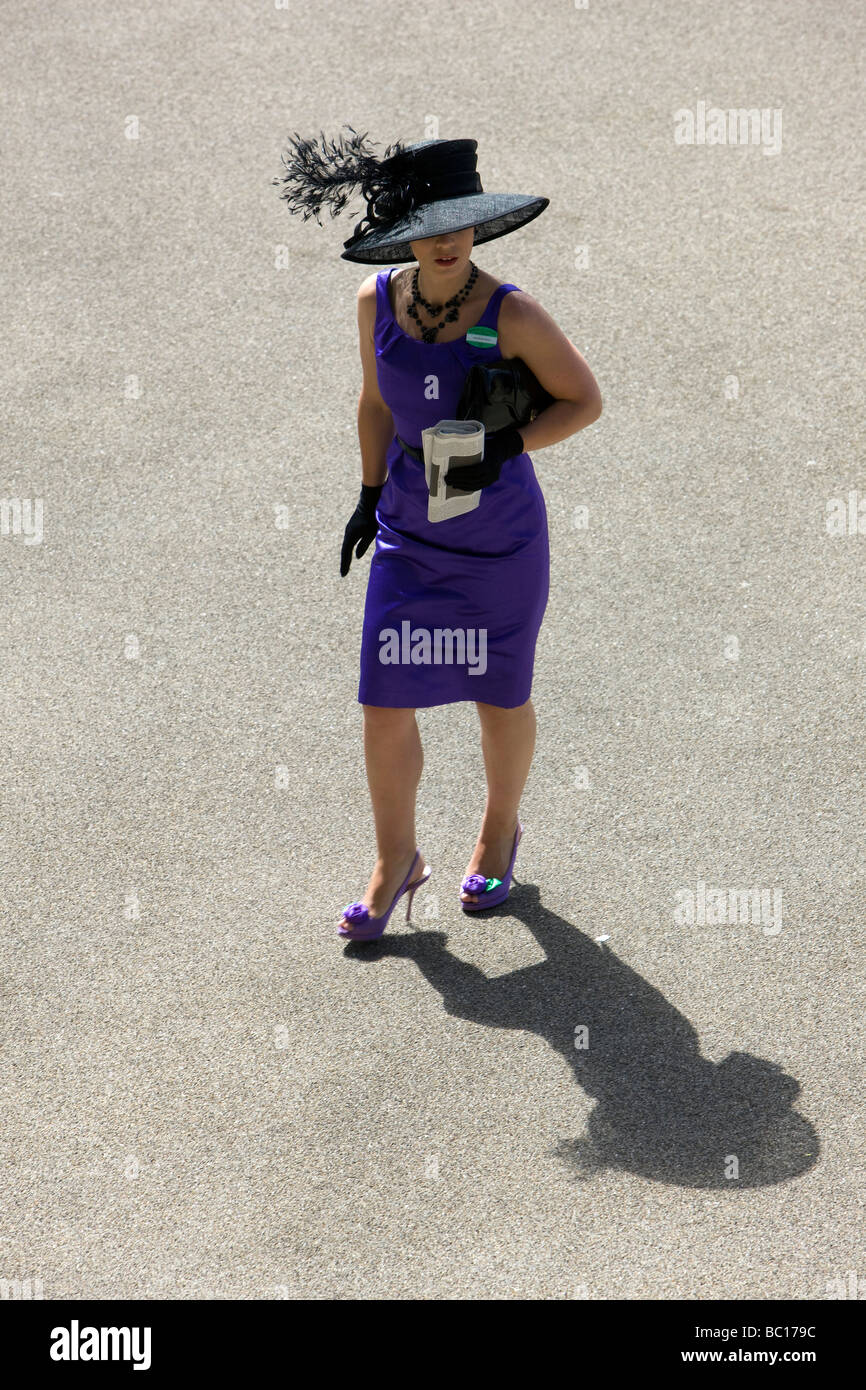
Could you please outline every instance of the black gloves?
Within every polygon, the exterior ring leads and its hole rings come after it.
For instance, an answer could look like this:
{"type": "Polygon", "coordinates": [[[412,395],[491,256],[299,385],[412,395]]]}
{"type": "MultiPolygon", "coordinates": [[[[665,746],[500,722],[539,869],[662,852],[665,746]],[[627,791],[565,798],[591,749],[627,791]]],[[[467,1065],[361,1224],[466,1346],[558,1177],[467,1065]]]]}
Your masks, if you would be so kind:
{"type": "Polygon", "coordinates": [[[360,559],[376,536],[378,527],[375,512],[378,501],[385,484],[375,486],[362,484],[359,501],[355,511],[345,529],[341,553],[340,568],[341,578],[349,573],[353,546],[358,542],[355,557],[360,559]]]}
{"type": "Polygon", "coordinates": [[[444,480],[449,486],[471,491],[491,485],[498,480],[503,462],[524,452],[524,443],[518,427],[511,425],[485,435],[482,463],[449,468],[444,480]]]}
{"type": "MultiPolygon", "coordinates": [[[[498,480],[504,461],[524,453],[524,443],[518,428],[513,425],[485,434],[482,461],[478,464],[450,468],[445,477],[446,483],[461,490],[472,491],[491,485],[498,480]]],[[[386,483],[374,486],[362,484],[358,504],[345,529],[340,560],[340,576],[344,577],[349,573],[353,548],[356,560],[364,555],[377,534],[376,506],[386,483]]]]}

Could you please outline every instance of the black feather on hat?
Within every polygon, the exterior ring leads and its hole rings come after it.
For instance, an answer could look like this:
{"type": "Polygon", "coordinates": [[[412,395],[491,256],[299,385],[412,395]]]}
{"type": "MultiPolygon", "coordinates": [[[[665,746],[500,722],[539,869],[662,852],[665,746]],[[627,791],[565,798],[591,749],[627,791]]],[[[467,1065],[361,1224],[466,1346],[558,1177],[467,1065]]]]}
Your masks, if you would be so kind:
{"type": "Polygon", "coordinates": [[[360,134],[347,124],[342,133],[330,141],[321,131],[318,144],[295,133],[289,140],[289,150],[281,157],[285,172],[271,181],[284,187],[280,195],[292,214],[300,214],[306,222],[312,215],[321,226],[320,212],[327,204],[333,219],[343,210],[355,191],[360,190],[368,204],[367,217],[355,227],[355,237],[376,226],[394,222],[416,209],[429,194],[429,182],[418,177],[417,166],[400,140],[388,146],[382,159],[372,155],[367,134],[360,134]]]}

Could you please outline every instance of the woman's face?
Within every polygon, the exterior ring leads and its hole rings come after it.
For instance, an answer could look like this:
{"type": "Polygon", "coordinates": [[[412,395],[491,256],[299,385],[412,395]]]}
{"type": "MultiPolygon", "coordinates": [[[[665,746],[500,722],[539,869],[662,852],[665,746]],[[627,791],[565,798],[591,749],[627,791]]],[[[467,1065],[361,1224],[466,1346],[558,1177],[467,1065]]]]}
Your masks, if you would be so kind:
{"type": "Polygon", "coordinates": [[[411,251],[418,264],[426,285],[461,283],[465,280],[474,243],[475,227],[471,226],[456,232],[447,232],[410,242],[411,251]]]}

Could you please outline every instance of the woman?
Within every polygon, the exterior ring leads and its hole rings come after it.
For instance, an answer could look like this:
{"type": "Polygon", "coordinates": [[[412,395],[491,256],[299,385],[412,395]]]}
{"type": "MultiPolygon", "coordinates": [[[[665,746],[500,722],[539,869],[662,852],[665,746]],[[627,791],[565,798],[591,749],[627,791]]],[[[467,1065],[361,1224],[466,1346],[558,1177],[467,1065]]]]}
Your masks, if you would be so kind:
{"type": "Polygon", "coordinates": [[[415,841],[415,801],[424,759],[415,709],[469,699],[478,709],[487,786],[485,812],[459,895],[465,912],[493,906],[507,897],[521,831],[517,810],[534,753],[536,722],[530,694],[537,636],[549,596],[549,554],[546,508],[529,453],[561,441],[596,420],[602,411],[599,388],[583,357],[532,296],[474,266],[472,247],[521,227],[548,207],[546,197],[485,193],[476,171],[475,140],[435,140],[389,147],[383,162],[373,160],[354,131],[348,139],[316,146],[296,136],[282,181],[290,211],[316,216],[327,200],[334,216],[345,205],[348,186],[360,185],[367,198],[367,217],[345,244],[344,259],[390,266],[363,281],[357,303],[363,382],[357,411],[363,482],[358,507],[345,529],[340,574],[376,540],[366,593],[358,699],[363,708],[365,758],[379,853],[363,899],[345,908],[337,929],[341,937],[367,941],[381,935],[399,897],[408,892],[407,921],[415,891],[431,874],[415,841]],[[454,415],[467,372],[474,363],[518,357],[555,400],[527,424],[486,433],[482,462],[451,468],[445,479],[451,487],[480,493],[479,506],[444,521],[430,521],[420,431],[454,415]],[[437,632],[452,644],[446,656],[435,645],[437,632]],[[416,268],[398,271],[398,263],[412,260],[416,268]]]}

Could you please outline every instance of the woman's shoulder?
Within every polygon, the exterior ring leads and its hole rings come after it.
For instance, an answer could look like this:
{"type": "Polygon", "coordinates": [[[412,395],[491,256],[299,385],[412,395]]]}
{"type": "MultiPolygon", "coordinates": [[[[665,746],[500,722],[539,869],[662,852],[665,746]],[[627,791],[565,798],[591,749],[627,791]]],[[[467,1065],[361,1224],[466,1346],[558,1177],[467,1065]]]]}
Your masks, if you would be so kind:
{"type": "Polygon", "coordinates": [[[376,271],[367,276],[360,285],[357,292],[357,316],[359,328],[369,339],[373,341],[378,308],[378,292],[377,288],[380,271],[376,271]]]}
{"type": "MultiPolygon", "coordinates": [[[[526,320],[544,311],[541,306],[532,294],[520,288],[515,286],[501,299],[500,314],[506,322],[511,321],[517,322],[526,320]]],[[[499,282],[510,284],[512,282],[499,282]]]]}
{"type": "Polygon", "coordinates": [[[367,302],[376,298],[378,278],[381,270],[370,273],[361,283],[357,292],[357,297],[359,302],[367,302]]]}
{"type": "Polygon", "coordinates": [[[550,321],[549,316],[532,294],[516,287],[501,297],[499,309],[498,326],[500,345],[505,356],[520,355],[528,336],[539,330],[550,321]]]}

